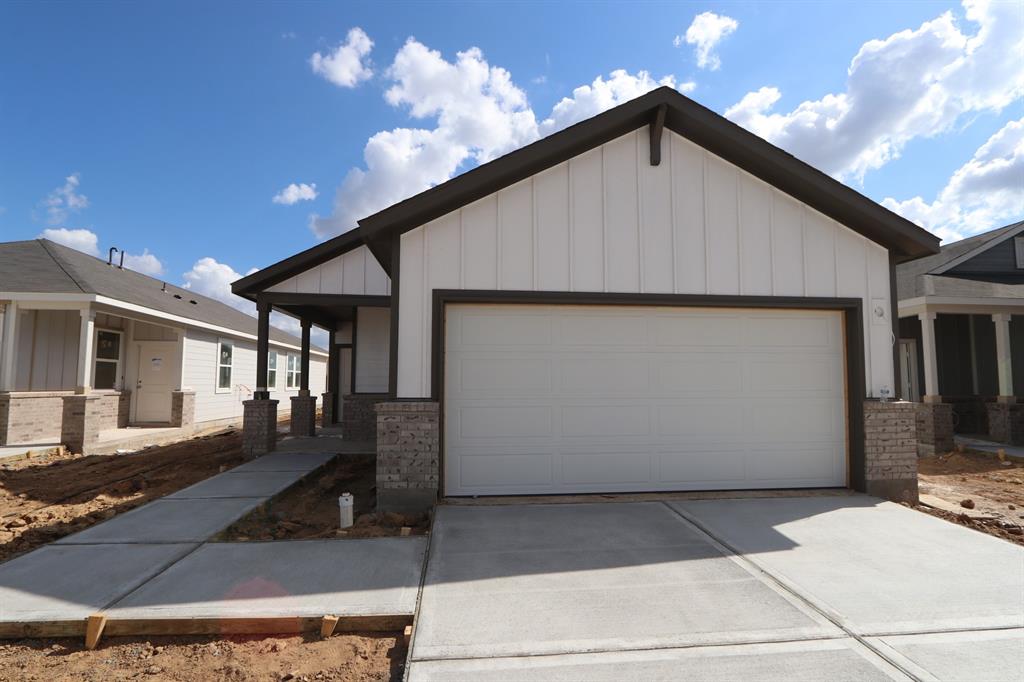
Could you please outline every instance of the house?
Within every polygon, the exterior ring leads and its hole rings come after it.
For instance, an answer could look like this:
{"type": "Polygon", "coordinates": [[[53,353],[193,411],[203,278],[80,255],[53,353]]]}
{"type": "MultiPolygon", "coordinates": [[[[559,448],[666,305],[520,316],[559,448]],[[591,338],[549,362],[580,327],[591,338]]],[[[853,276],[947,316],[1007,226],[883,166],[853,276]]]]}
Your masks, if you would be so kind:
{"type": "MultiPolygon", "coordinates": [[[[63,442],[75,451],[93,452],[102,441],[125,435],[114,432],[130,425],[177,427],[183,434],[198,428],[240,421],[244,400],[250,397],[256,358],[256,320],[231,306],[105,261],[45,239],[0,243],[0,446],[63,442]]],[[[269,384],[272,396],[297,396],[303,387],[322,392],[326,376],[326,352],[310,349],[308,370],[300,361],[304,341],[273,328],[269,332],[269,384]]]]}
{"type": "MultiPolygon", "coordinates": [[[[913,404],[878,400],[895,394],[895,266],[938,251],[938,238],[669,88],[661,88],[477,168],[360,221],[358,228],[236,282],[232,290],[257,302],[262,328],[275,308],[331,329],[327,403],[340,405],[343,429],[377,431],[378,503],[384,509],[422,508],[441,496],[507,495],[846,486],[894,498],[917,497],[913,404]]],[[[271,448],[273,435],[259,430],[277,407],[260,392],[245,428],[271,448]]],[[[262,387],[265,368],[258,364],[256,383],[262,387]]]]}
{"type": "Polygon", "coordinates": [[[898,266],[900,380],[903,394],[911,400],[923,400],[922,455],[952,449],[954,433],[979,436],[1003,443],[1024,444],[1024,407],[1016,401],[1024,392],[1024,220],[941,247],[940,253],[898,266]]]}

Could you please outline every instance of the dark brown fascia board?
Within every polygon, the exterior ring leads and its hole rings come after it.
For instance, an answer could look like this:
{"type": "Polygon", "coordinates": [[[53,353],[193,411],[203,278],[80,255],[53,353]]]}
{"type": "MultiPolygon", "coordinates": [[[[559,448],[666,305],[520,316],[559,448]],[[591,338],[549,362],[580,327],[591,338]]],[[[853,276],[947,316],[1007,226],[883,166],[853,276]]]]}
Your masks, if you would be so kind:
{"type": "Polygon", "coordinates": [[[666,106],[665,125],[671,130],[825,214],[894,252],[898,262],[936,253],[939,246],[938,238],[873,201],[669,87],[662,87],[485,164],[359,221],[362,237],[383,267],[390,275],[392,235],[405,232],[640,127],[657,120],[657,108],[666,106]]]}
{"type": "Polygon", "coordinates": [[[253,273],[232,283],[231,288],[234,294],[255,301],[257,294],[291,277],[359,247],[364,243],[359,229],[353,229],[340,235],[253,273]]]}

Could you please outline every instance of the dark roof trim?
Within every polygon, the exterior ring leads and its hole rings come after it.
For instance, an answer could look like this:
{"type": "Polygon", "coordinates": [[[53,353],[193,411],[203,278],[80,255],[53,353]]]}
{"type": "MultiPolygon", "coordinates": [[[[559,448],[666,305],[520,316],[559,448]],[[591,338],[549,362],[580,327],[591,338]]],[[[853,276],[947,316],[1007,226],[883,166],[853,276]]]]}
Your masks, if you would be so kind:
{"type": "Polygon", "coordinates": [[[289,278],[361,246],[364,242],[358,228],[349,231],[233,282],[231,286],[233,293],[255,302],[258,293],[289,278]]]}
{"type": "Polygon", "coordinates": [[[957,266],[962,264],[978,255],[987,251],[1024,232],[1024,220],[993,231],[997,233],[990,238],[983,241],[977,246],[933,269],[929,274],[942,274],[957,266]]]}
{"type": "Polygon", "coordinates": [[[485,164],[359,221],[361,236],[390,275],[392,235],[401,234],[658,119],[658,107],[666,106],[665,125],[671,130],[894,252],[897,263],[938,252],[939,239],[923,229],[669,87],[662,87],[485,164]]]}

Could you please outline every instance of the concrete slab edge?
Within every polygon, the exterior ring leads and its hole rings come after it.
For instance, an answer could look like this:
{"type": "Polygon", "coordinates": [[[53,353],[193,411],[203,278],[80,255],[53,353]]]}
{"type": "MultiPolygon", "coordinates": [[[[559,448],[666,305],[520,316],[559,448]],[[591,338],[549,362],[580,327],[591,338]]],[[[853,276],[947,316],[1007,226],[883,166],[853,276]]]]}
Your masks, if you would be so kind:
{"type": "Polygon", "coordinates": [[[422,559],[420,574],[420,579],[417,591],[413,618],[410,624],[411,631],[408,643],[404,668],[402,682],[409,682],[410,668],[413,660],[412,655],[415,644],[417,627],[421,604],[427,573],[428,564],[435,536],[436,512],[438,507],[434,506],[430,512],[430,524],[427,534],[427,540],[422,559]]]}

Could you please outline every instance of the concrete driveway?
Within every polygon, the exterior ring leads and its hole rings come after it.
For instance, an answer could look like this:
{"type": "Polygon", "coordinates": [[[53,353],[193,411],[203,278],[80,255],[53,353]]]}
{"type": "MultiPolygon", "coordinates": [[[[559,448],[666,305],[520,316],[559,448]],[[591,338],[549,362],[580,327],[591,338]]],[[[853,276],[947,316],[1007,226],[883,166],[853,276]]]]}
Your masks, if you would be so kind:
{"type": "Polygon", "coordinates": [[[409,680],[728,680],[1024,680],[1024,548],[872,497],[832,496],[691,501],[440,507],[437,512],[408,671],[409,680]]]}

